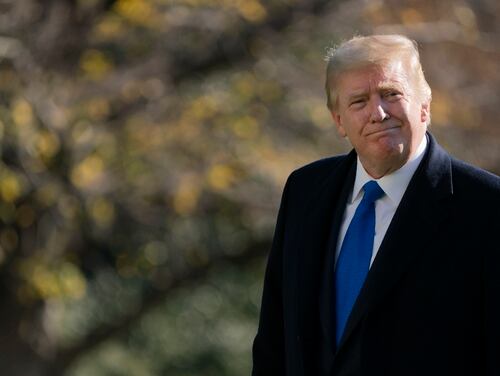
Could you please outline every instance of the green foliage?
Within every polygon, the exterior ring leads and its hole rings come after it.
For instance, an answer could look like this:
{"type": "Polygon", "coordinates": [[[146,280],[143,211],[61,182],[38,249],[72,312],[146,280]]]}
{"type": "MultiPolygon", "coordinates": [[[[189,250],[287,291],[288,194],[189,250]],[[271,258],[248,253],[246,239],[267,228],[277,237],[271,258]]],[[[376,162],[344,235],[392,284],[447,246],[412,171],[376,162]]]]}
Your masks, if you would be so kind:
{"type": "Polygon", "coordinates": [[[232,375],[249,374],[251,369],[250,354],[251,342],[256,330],[255,318],[258,312],[264,263],[260,260],[241,267],[236,267],[229,264],[221,264],[209,274],[204,283],[187,286],[179,290],[164,303],[145,315],[129,334],[125,334],[121,341],[111,341],[85,356],[68,372],[68,376],[92,375],[170,375],[175,376],[202,375],[232,375]]]}

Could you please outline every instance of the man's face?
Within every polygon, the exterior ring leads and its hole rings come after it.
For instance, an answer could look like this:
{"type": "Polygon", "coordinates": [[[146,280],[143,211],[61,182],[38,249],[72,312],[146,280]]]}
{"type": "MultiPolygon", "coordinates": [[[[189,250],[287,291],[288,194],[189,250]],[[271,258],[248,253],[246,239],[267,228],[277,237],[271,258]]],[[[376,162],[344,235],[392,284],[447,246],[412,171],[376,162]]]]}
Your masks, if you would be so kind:
{"type": "Polygon", "coordinates": [[[392,172],[403,166],[417,149],[425,134],[429,111],[429,103],[421,100],[411,77],[408,77],[402,63],[396,61],[388,66],[382,67],[373,65],[348,71],[338,77],[336,85],[338,96],[336,108],[332,112],[339,133],[343,137],[347,136],[358,155],[364,167],[372,177],[379,178],[392,172]]]}

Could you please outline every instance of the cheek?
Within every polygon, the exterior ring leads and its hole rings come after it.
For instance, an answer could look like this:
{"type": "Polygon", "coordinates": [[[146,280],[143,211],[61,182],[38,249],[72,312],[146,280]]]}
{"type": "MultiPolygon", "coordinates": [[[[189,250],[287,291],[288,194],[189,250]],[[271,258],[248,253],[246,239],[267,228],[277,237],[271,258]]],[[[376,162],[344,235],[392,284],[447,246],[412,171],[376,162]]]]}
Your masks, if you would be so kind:
{"type": "Polygon", "coordinates": [[[356,130],[361,131],[370,121],[370,112],[365,109],[359,111],[354,115],[352,120],[353,126],[356,130]]]}
{"type": "Polygon", "coordinates": [[[342,117],[342,127],[347,136],[351,138],[355,137],[362,132],[364,128],[369,122],[370,117],[369,113],[366,109],[362,109],[357,111],[348,113],[344,113],[342,117]]]}
{"type": "Polygon", "coordinates": [[[409,122],[413,125],[420,124],[422,121],[422,114],[420,110],[421,109],[414,108],[405,113],[409,122]]]}
{"type": "Polygon", "coordinates": [[[415,117],[418,113],[418,117],[420,117],[420,113],[415,106],[414,106],[407,102],[402,102],[400,106],[398,106],[396,110],[401,118],[403,119],[407,119],[414,120],[415,117]]]}

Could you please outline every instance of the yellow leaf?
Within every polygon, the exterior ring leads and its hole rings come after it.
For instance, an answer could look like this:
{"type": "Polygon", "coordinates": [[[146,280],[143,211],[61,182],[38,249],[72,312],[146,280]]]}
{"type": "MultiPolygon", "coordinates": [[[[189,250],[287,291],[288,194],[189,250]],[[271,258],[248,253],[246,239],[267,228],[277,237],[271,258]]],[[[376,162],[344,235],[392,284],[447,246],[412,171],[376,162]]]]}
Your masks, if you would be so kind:
{"type": "Polygon", "coordinates": [[[96,27],[95,32],[98,38],[105,40],[110,40],[118,37],[126,31],[123,22],[115,15],[107,15],[98,23],[96,27]]]}
{"type": "Polygon", "coordinates": [[[31,105],[27,101],[23,99],[18,99],[20,100],[15,101],[12,108],[12,117],[17,126],[23,126],[30,125],[33,121],[34,116],[33,115],[33,111],[31,105]]]}
{"type": "Polygon", "coordinates": [[[247,20],[254,23],[258,23],[263,21],[267,17],[267,13],[266,8],[262,6],[260,2],[256,0],[244,0],[242,1],[238,1],[237,6],[236,4],[237,9],[242,16],[247,20]]]}
{"type": "Polygon", "coordinates": [[[254,96],[257,90],[256,83],[256,79],[254,75],[247,73],[246,74],[238,75],[234,83],[235,88],[238,94],[240,94],[243,98],[248,99],[254,96]]]}
{"type": "Polygon", "coordinates": [[[34,266],[32,274],[30,279],[31,283],[40,296],[44,298],[59,296],[61,295],[61,289],[57,279],[56,275],[50,271],[45,265],[41,263],[35,266],[34,266]]]}
{"type": "Polygon", "coordinates": [[[86,280],[79,269],[74,265],[70,263],[66,262],[59,266],[58,271],[58,278],[60,286],[60,289],[62,296],[77,299],[81,298],[85,295],[86,291],[86,280]]]}
{"type": "Polygon", "coordinates": [[[210,185],[213,189],[220,191],[224,190],[230,187],[230,185],[234,183],[236,176],[235,172],[230,166],[219,164],[214,166],[209,170],[207,178],[210,185]]]}
{"type": "Polygon", "coordinates": [[[96,80],[101,78],[107,74],[112,70],[113,66],[112,62],[103,52],[93,49],[86,51],[83,55],[80,62],[80,66],[86,76],[92,79],[96,80]]]}
{"type": "Polygon", "coordinates": [[[110,110],[109,101],[103,98],[96,98],[87,103],[87,110],[90,117],[95,120],[101,120],[105,118],[109,114],[110,110]]]}
{"type": "Polygon", "coordinates": [[[20,274],[27,284],[20,293],[26,298],[32,299],[37,296],[43,298],[70,298],[77,299],[83,297],[86,291],[86,281],[80,270],[74,265],[68,262],[64,262],[53,265],[47,264],[43,259],[37,258],[30,258],[23,261],[19,266],[19,270],[20,274]]]}
{"type": "Polygon", "coordinates": [[[245,116],[234,121],[232,125],[233,132],[239,137],[243,139],[255,139],[259,132],[259,125],[255,118],[249,116],[245,116]]]}
{"type": "Polygon", "coordinates": [[[22,186],[20,181],[13,173],[8,173],[0,179],[0,195],[4,201],[9,202],[13,202],[17,200],[21,196],[22,192],[22,186]]]}
{"type": "Polygon", "coordinates": [[[60,144],[58,137],[52,133],[44,131],[38,134],[36,145],[39,154],[43,160],[47,160],[52,158],[59,150],[60,144]]]}
{"type": "Polygon", "coordinates": [[[191,115],[200,120],[209,118],[213,116],[216,112],[217,105],[215,101],[212,97],[208,96],[203,96],[194,100],[191,104],[188,110],[191,115]]]}
{"type": "Polygon", "coordinates": [[[194,211],[198,202],[199,197],[201,192],[201,188],[199,183],[197,179],[192,176],[187,176],[182,178],[179,184],[176,192],[173,199],[173,205],[176,212],[182,215],[187,215],[194,211]]]}
{"type": "Polygon", "coordinates": [[[114,7],[115,11],[130,22],[134,24],[142,26],[149,27],[157,25],[160,20],[158,13],[150,1],[144,0],[120,0],[116,2],[114,7]]]}
{"type": "Polygon", "coordinates": [[[91,155],[74,167],[71,173],[71,179],[74,184],[78,187],[83,188],[89,188],[99,182],[99,181],[103,174],[104,168],[104,164],[102,160],[99,156],[95,155],[91,155]]]}
{"type": "Polygon", "coordinates": [[[90,214],[92,218],[98,226],[103,228],[108,227],[113,223],[115,216],[115,212],[113,203],[102,197],[100,197],[95,199],[90,202],[89,207],[90,214]]]}

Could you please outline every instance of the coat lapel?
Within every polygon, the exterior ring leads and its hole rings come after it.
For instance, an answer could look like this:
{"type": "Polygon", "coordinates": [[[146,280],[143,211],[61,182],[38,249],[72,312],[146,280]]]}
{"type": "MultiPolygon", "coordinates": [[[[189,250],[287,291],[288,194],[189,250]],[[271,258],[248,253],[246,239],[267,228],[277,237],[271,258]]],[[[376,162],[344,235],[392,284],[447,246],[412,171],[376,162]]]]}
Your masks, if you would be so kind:
{"type": "Polygon", "coordinates": [[[325,351],[326,355],[325,359],[332,356],[335,351],[335,345],[334,341],[335,335],[333,326],[334,310],[333,303],[334,299],[333,288],[333,275],[335,259],[335,252],[338,240],[339,233],[347,200],[353,186],[355,177],[356,170],[355,155],[349,162],[349,166],[346,174],[341,180],[335,179],[337,185],[341,187],[340,193],[336,198],[337,205],[333,215],[333,219],[327,222],[329,239],[326,245],[323,265],[321,289],[319,298],[320,316],[321,328],[326,347],[325,351]]]}
{"type": "Polygon", "coordinates": [[[322,277],[325,267],[325,259],[328,255],[328,245],[335,240],[330,237],[331,233],[332,219],[335,215],[338,219],[333,222],[340,222],[348,193],[354,179],[353,165],[355,167],[356,155],[354,151],[346,156],[333,168],[323,183],[309,192],[303,215],[300,221],[295,239],[294,256],[290,258],[294,260],[295,272],[293,279],[296,309],[299,332],[303,332],[306,325],[304,318],[308,316],[307,310],[312,309],[306,302],[312,302],[319,289],[320,299],[316,298],[316,303],[320,309],[321,326],[326,338],[330,337],[325,334],[331,330],[329,320],[331,307],[323,303],[329,301],[320,297],[330,293],[326,291],[321,291],[322,277]]]}
{"type": "Polygon", "coordinates": [[[362,318],[369,310],[374,309],[382,299],[398,282],[413,261],[431,240],[440,223],[444,220],[448,212],[448,203],[452,193],[451,168],[450,156],[438,145],[432,136],[428,133],[429,145],[427,153],[412,179],[407,189],[389,227],[349,318],[337,354],[342,348],[362,318]]]}

